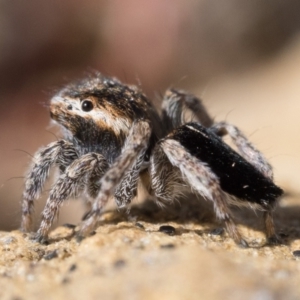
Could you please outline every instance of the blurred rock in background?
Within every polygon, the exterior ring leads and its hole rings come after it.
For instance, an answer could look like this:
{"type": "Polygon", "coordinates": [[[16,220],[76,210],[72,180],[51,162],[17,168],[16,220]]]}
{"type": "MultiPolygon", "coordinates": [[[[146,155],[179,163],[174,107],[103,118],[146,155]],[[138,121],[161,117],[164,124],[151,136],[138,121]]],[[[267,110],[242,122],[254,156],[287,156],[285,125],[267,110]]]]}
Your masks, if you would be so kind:
{"type": "MultiPolygon", "coordinates": [[[[110,0],[64,1],[60,0],[44,1],[33,0],[29,2],[0,0],[0,201],[0,228],[8,230],[19,226],[21,197],[23,186],[23,176],[33,153],[40,147],[56,138],[46,130],[49,123],[47,101],[56,90],[65,83],[95,69],[128,82],[140,84],[147,94],[159,105],[159,99],[154,95],[161,94],[169,85],[188,89],[200,95],[217,120],[226,119],[242,128],[253,142],[264,152],[274,165],[277,182],[289,191],[299,193],[300,141],[298,135],[300,103],[298,99],[300,95],[300,41],[299,37],[300,19],[300,2],[295,0],[253,1],[230,0],[225,2],[213,0],[190,1],[168,0],[141,1],[137,0],[120,1],[110,0]]],[[[83,212],[80,204],[65,206],[59,222],[77,222],[83,212]]],[[[39,201],[40,206],[44,206],[44,201],[39,201]]],[[[55,128],[48,129],[55,133],[55,128]]]]}

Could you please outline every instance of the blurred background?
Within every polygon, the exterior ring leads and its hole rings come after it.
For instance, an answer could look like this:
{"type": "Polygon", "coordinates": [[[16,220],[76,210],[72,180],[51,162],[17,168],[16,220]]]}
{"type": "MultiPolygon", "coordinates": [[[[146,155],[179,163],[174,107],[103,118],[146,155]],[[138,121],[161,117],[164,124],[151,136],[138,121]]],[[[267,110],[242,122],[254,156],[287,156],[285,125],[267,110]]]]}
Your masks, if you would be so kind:
{"type": "MultiPolygon", "coordinates": [[[[296,0],[283,1],[233,0],[224,1],[212,0],[154,0],[150,1],[132,0],[94,0],[10,1],[0,0],[0,213],[0,230],[18,228],[20,221],[20,206],[24,177],[32,156],[38,148],[54,140],[55,128],[48,128],[50,117],[45,105],[56,90],[73,79],[82,77],[92,70],[98,70],[107,75],[115,76],[126,82],[139,84],[159,108],[160,96],[169,86],[187,89],[201,97],[215,120],[226,120],[239,126],[249,138],[266,156],[274,166],[276,182],[288,192],[300,194],[300,138],[298,134],[300,125],[300,2],[296,0]]],[[[84,211],[78,200],[63,206],[59,222],[78,222],[84,211]]],[[[45,198],[38,201],[37,216],[45,202],[45,198]]]]}

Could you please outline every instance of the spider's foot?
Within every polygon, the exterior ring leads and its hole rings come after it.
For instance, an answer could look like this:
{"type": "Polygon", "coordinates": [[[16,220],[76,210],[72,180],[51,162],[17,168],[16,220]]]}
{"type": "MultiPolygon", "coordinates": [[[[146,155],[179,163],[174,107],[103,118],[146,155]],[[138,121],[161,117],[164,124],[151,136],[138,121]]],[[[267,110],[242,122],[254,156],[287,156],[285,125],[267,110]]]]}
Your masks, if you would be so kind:
{"type": "Polygon", "coordinates": [[[41,244],[48,245],[49,243],[48,237],[38,233],[34,234],[31,238],[32,240],[41,244]]]}
{"type": "Polygon", "coordinates": [[[91,211],[87,211],[82,217],[81,220],[84,221],[88,219],[91,215],[91,211]]]}
{"type": "Polygon", "coordinates": [[[83,239],[84,241],[85,237],[86,236],[83,236],[78,233],[76,236],[76,241],[77,243],[81,243],[83,239]]]}
{"type": "Polygon", "coordinates": [[[243,239],[238,240],[240,241],[236,241],[237,245],[241,248],[245,249],[249,248],[249,245],[247,241],[243,239]]]}
{"type": "Polygon", "coordinates": [[[282,242],[281,238],[277,235],[273,235],[273,236],[267,238],[267,243],[266,245],[270,246],[274,246],[282,244],[282,242]]]}
{"type": "Polygon", "coordinates": [[[79,232],[77,234],[77,241],[80,241],[86,237],[92,234],[93,234],[94,230],[96,227],[97,223],[97,219],[95,215],[96,214],[89,213],[88,215],[81,225],[80,228],[79,232]]]}
{"type": "Polygon", "coordinates": [[[27,215],[23,215],[22,218],[21,226],[20,231],[24,233],[28,233],[32,231],[33,228],[32,223],[33,223],[32,220],[31,216],[27,215]]]}
{"type": "Polygon", "coordinates": [[[240,248],[249,248],[249,245],[247,241],[243,239],[236,226],[234,222],[230,219],[227,219],[225,223],[227,231],[229,235],[229,237],[231,237],[240,248]]]}

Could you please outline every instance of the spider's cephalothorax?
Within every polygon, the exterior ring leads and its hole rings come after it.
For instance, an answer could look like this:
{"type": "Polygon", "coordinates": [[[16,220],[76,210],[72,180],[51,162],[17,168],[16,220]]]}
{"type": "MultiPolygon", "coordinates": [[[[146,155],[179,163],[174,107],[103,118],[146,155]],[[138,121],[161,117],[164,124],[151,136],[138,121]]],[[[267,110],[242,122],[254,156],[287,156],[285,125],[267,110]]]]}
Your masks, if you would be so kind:
{"type": "Polygon", "coordinates": [[[42,220],[36,238],[41,241],[45,239],[63,201],[72,196],[85,195],[92,208],[80,228],[80,236],[86,236],[95,228],[99,215],[112,195],[118,206],[122,207],[130,203],[137,194],[137,185],[141,174],[149,178],[149,191],[160,204],[168,204],[186,192],[192,192],[213,202],[217,217],[224,222],[229,234],[237,243],[246,246],[232,219],[229,206],[232,204],[241,206],[245,205],[264,211],[267,238],[271,241],[276,240],[272,212],[277,200],[284,192],[274,184],[272,168],[260,152],[254,148],[237,127],[224,122],[214,123],[199,99],[182,91],[168,90],[163,101],[161,118],[152,105],[137,87],[123,84],[116,79],[98,74],[92,77],[67,86],[52,98],[50,105],[51,118],[61,125],[64,139],[52,143],[38,151],[35,156],[33,165],[26,178],[22,209],[22,230],[27,231],[31,230],[34,201],[39,197],[51,167],[56,164],[60,169],[60,175],[52,188],[42,215],[42,220]],[[238,149],[238,153],[232,149],[220,138],[227,133],[238,149]]]}

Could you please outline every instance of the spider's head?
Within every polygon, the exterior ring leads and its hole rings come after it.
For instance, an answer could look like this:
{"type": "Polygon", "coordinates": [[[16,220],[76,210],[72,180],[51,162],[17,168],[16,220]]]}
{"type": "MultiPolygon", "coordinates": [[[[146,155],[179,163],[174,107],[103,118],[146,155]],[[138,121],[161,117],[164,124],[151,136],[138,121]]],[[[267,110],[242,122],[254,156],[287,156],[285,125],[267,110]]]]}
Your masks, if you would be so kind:
{"type": "Polygon", "coordinates": [[[159,118],[154,108],[144,95],[140,91],[137,87],[123,84],[116,79],[105,77],[100,74],[96,75],[72,84],[68,85],[53,97],[50,103],[50,114],[52,119],[62,126],[63,130],[64,138],[71,141],[82,149],[84,153],[91,151],[96,151],[102,153],[106,152],[108,157],[112,151],[116,156],[121,150],[134,122],[138,120],[146,120],[159,126],[159,118]]]}
{"type": "Polygon", "coordinates": [[[142,95],[137,88],[120,83],[118,80],[105,77],[98,74],[97,76],[85,79],[76,83],[67,86],[51,99],[50,110],[51,118],[68,130],[74,136],[80,136],[84,133],[90,135],[95,131],[109,131],[117,136],[122,135],[126,136],[134,120],[144,116],[147,109],[147,104],[144,100],[142,95]]]}

